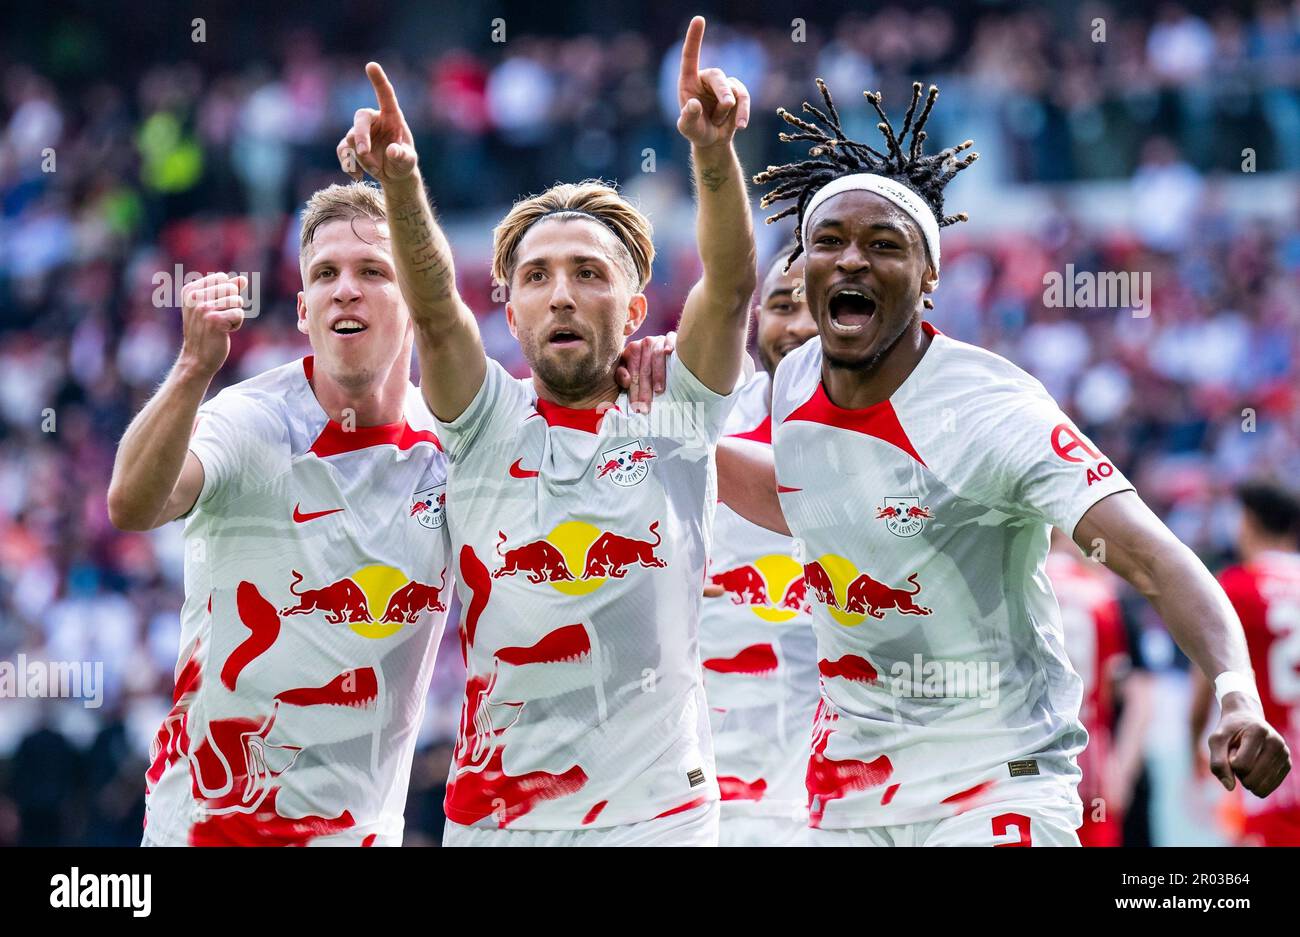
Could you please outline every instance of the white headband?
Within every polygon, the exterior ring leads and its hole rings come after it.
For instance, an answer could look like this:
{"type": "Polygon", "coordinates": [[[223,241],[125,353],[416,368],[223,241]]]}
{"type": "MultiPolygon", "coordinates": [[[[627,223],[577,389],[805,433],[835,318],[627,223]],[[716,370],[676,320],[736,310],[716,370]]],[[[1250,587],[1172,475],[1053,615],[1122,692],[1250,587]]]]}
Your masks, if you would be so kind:
{"type": "Polygon", "coordinates": [[[857,173],[835,179],[817,191],[804,211],[802,236],[806,251],[809,244],[809,227],[814,211],[829,198],[847,191],[858,190],[874,193],[890,201],[907,213],[920,228],[936,273],[939,269],[940,257],[939,224],[933,211],[919,195],[903,184],[883,176],[871,173],[857,173]]]}

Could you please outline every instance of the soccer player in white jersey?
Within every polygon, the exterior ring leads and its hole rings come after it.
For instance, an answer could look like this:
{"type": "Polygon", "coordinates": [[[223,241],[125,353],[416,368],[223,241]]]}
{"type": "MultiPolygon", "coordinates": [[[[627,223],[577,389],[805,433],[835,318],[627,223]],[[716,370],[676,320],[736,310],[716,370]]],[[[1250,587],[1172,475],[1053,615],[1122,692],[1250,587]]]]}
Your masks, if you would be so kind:
{"type": "Polygon", "coordinates": [[[310,339],[312,354],[230,387],[200,405],[243,320],[239,279],[216,273],[184,287],[183,342],[175,367],[120,441],[108,498],[110,517],[120,528],[146,530],[185,517],[185,598],[173,707],[159,731],[147,776],[146,845],[400,844],[410,767],[451,585],[445,515],[446,464],[430,416],[410,378],[413,333],[390,252],[383,200],[375,188],[357,184],[325,188],[310,199],[302,220],[298,328],[310,339]]]}
{"type": "MultiPolygon", "coordinates": [[[[792,556],[792,539],[750,523],[722,504],[717,510],[706,594],[700,625],[701,654],[721,796],[720,846],[797,845],[807,838],[808,817],[804,787],[809,730],[819,697],[816,646],[801,565],[792,556]]],[[[757,297],[755,342],[762,369],[741,387],[725,428],[725,435],[771,445],[771,377],[782,358],[816,335],[816,327],[801,294],[802,260],[783,270],[790,248],[780,252],[761,283],[757,297]]]]}
{"type": "Polygon", "coordinates": [[[1216,682],[1223,715],[1209,742],[1214,772],[1229,789],[1239,781],[1259,797],[1275,789],[1290,768],[1287,746],[1263,717],[1240,624],[1222,591],[1194,555],[1149,510],[1114,465],[1067,419],[1039,382],[997,355],[945,337],[921,318],[940,276],[939,226],[960,219],[943,215],[943,186],[975,156],[957,157],[970,143],[925,156],[923,128],[938,91],[932,87],[921,113],[919,83],[898,136],[872,93],[866,96],[883,121],[884,153],[845,137],[829,94],[819,81],[826,110],[804,105],[814,123],[787,116],[800,132],[784,138],[812,142],[809,159],[755,177],[780,183],[764,202],[792,199],[804,258],[806,293],[820,338],[786,357],[776,372],[773,402],[774,456],[738,440],[718,455],[722,497],[748,518],[798,537],[818,640],[823,697],[812,741],[807,783],[816,841],[832,844],[1020,845],[1075,844],[1081,819],[1076,758],[1087,737],[1078,720],[1081,685],[1065,656],[1056,604],[1044,571],[1050,527],[1056,526],[1149,598],[1183,651],[1216,682]]]}
{"type": "Polygon", "coordinates": [[[338,149],[346,169],[351,155],[384,186],[402,289],[412,310],[424,392],[451,462],[447,511],[464,615],[460,631],[469,676],[446,802],[446,845],[717,843],[718,792],[698,655],[697,628],[714,495],[713,454],[740,370],[756,263],[746,187],[731,138],[748,120],[748,94],[740,81],[698,65],[705,21],[696,17],[685,39],[679,80],[680,132],[690,141],[699,201],[698,240],[704,275],[689,294],[653,423],[618,394],[613,367],[625,340],[644,322],[653,248],[649,221],[612,189],[599,183],[560,185],[516,204],[494,232],[494,276],[509,288],[508,321],[533,371],[532,382],[520,383],[486,356],[474,317],[456,292],[451,253],[425,196],[412,140],[391,87],[380,90],[379,109],[362,111],[338,149]]]}

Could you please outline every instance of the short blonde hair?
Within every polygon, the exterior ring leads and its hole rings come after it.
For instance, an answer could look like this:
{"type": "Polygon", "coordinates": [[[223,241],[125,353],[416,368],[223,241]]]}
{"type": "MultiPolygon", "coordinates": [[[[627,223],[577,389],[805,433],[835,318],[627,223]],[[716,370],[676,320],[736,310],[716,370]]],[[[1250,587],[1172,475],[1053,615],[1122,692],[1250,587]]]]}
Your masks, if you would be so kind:
{"type": "Polygon", "coordinates": [[[577,184],[567,183],[557,185],[539,194],[518,201],[494,230],[493,277],[498,283],[509,284],[516,266],[516,251],[525,234],[535,223],[548,216],[566,219],[586,218],[596,221],[612,233],[623,249],[618,261],[637,291],[642,293],[649,281],[654,253],[652,225],[646,216],[620,195],[614,187],[601,181],[589,179],[577,184]]]}
{"type": "Polygon", "coordinates": [[[310,196],[301,217],[300,246],[300,258],[306,253],[320,226],[338,220],[349,221],[362,217],[371,219],[377,224],[387,222],[386,209],[382,193],[378,188],[361,182],[354,182],[346,184],[333,184],[317,191],[310,196]]]}

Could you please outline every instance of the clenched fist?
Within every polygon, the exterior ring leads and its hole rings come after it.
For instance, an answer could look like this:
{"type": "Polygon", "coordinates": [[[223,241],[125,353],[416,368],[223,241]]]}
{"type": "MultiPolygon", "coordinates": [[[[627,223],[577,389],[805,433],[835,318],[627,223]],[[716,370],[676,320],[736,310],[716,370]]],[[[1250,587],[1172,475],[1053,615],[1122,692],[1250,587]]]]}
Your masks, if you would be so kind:
{"type": "Polygon", "coordinates": [[[1233,790],[1238,779],[1247,790],[1259,797],[1265,797],[1278,787],[1291,769],[1289,749],[1280,734],[1266,722],[1258,704],[1239,693],[1228,693],[1224,698],[1220,721],[1209,737],[1210,769],[1228,791],[1233,790]]]}
{"type": "Polygon", "coordinates": [[[245,276],[231,276],[225,273],[213,273],[182,287],[182,317],[183,333],[181,357],[197,366],[204,373],[214,376],[224,363],[230,351],[230,334],[240,328],[244,320],[244,307],[241,292],[248,284],[245,276]]]}

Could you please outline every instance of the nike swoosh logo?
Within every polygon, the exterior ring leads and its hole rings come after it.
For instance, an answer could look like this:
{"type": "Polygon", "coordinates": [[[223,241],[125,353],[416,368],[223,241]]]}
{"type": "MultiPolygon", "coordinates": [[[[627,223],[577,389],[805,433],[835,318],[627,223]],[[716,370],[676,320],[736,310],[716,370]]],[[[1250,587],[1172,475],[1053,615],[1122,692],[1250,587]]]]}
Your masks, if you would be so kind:
{"type": "Polygon", "coordinates": [[[778,484],[778,493],[791,493],[798,492],[802,490],[801,488],[791,487],[778,484]]]}
{"type": "Polygon", "coordinates": [[[509,473],[511,477],[521,479],[539,477],[539,470],[526,470],[521,467],[522,459],[518,459],[509,467],[509,473]]]}
{"type": "Polygon", "coordinates": [[[341,512],[346,509],[341,508],[315,512],[304,513],[300,511],[300,504],[296,504],[292,516],[295,523],[302,523],[322,517],[341,512]]]}

